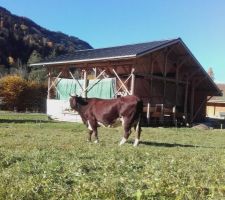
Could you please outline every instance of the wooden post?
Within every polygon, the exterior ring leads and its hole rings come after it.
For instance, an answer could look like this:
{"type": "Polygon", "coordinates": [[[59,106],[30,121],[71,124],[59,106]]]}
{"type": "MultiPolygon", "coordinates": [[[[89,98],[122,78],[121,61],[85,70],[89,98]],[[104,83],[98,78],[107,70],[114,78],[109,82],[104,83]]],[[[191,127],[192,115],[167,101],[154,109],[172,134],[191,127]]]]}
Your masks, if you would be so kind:
{"type": "Polygon", "coordinates": [[[177,66],[176,71],[176,85],[175,98],[175,104],[177,107],[178,97],[178,91],[179,81],[179,77],[180,73],[179,75],[180,69],[182,65],[178,65],[180,66],[177,66]]]}
{"type": "Polygon", "coordinates": [[[179,70],[177,67],[176,72],[176,84],[175,97],[175,104],[177,107],[178,95],[178,86],[179,74],[179,70]]]}
{"type": "Polygon", "coordinates": [[[160,117],[160,121],[164,126],[164,104],[161,104],[161,108],[160,117]]]}
{"type": "Polygon", "coordinates": [[[185,89],[185,93],[184,106],[184,111],[185,119],[185,123],[187,123],[187,104],[188,92],[188,88],[189,82],[187,78],[187,80],[185,89]]]}
{"type": "MultiPolygon", "coordinates": [[[[188,91],[188,89],[189,91],[188,86],[190,82],[188,81],[192,79],[190,78],[192,78],[199,72],[199,68],[198,70],[194,71],[191,75],[187,77],[186,83],[185,96],[185,102],[184,106],[185,104],[184,108],[185,120],[187,124],[187,105],[188,91]]],[[[192,88],[191,95],[191,103],[190,114],[191,112],[190,116],[190,120],[188,121],[191,121],[193,116],[194,100],[194,93],[193,80],[192,82],[192,86],[191,90],[192,88]]]]}
{"type": "Polygon", "coordinates": [[[165,104],[166,90],[166,81],[167,67],[167,58],[169,53],[167,51],[164,56],[164,65],[163,78],[164,78],[163,81],[164,85],[163,92],[163,104],[165,104]]]}
{"type": "Polygon", "coordinates": [[[47,99],[50,99],[51,98],[50,95],[51,79],[51,71],[48,67],[48,90],[47,99]]]}
{"type": "Polygon", "coordinates": [[[175,99],[175,103],[177,107],[178,95],[178,90],[179,82],[180,68],[191,58],[189,56],[185,56],[185,58],[182,58],[181,63],[180,61],[177,65],[176,72],[176,89],[175,93],[176,91],[175,95],[176,93],[175,99]]]}
{"type": "Polygon", "coordinates": [[[94,74],[95,79],[97,76],[97,71],[96,67],[94,69],[93,67],[94,74]]]}
{"type": "Polygon", "coordinates": [[[87,86],[87,87],[83,89],[83,93],[85,93],[86,91],[86,93],[90,91],[93,87],[99,83],[102,79],[100,79],[99,78],[102,76],[103,76],[103,75],[105,71],[104,69],[98,76],[93,79],[93,80],[97,80],[98,79],[100,80],[96,81],[98,82],[96,82],[90,87],[87,86]]]}
{"type": "Polygon", "coordinates": [[[86,87],[87,89],[87,71],[85,70],[83,70],[84,76],[83,90],[83,97],[86,98],[87,98],[87,92],[86,87]]]}
{"type": "Polygon", "coordinates": [[[150,74],[151,72],[150,83],[150,102],[152,100],[153,94],[153,79],[154,65],[153,56],[151,56],[151,69],[150,74]]]}
{"type": "Polygon", "coordinates": [[[171,50],[167,50],[167,52],[165,52],[164,59],[164,65],[163,78],[163,82],[164,86],[163,91],[163,102],[162,111],[161,116],[162,114],[161,118],[163,125],[164,123],[164,111],[166,100],[166,87],[167,83],[166,79],[167,71],[167,66],[168,56],[171,50]]]}
{"type": "Polygon", "coordinates": [[[134,95],[134,91],[135,81],[135,77],[134,70],[136,69],[132,68],[131,76],[131,80],[130,93],[132,95],[134,95]]]}
{"type": "Polygon", "coordinates": [[[177,105],[173,106],[172,110],[173,118],[173,122],[177,128],[177,124],[176,113],[176,106],[177,105]]]}
{"type": "Polygon", "coordinates": [[[147,108],[147,123],[149,127],[150,124],[150,103],[148,101],[147,108]]]}
{"type": "Polygon", "coordinates": [[[190,120],[191,124],[193,121],[194,109],[194,105],[195,91],[195,87],[196,86],[192,85],[191,92],[191,105],[190,120]]]}

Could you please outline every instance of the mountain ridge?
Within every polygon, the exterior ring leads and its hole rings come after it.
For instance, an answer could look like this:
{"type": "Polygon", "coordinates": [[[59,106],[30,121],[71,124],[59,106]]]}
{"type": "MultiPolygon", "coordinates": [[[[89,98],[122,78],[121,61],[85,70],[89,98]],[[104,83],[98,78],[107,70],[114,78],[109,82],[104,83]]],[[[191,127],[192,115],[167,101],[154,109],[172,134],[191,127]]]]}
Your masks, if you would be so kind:
{"type": "Polygon", "coordinates": [[[74,36],[70,36],[64,33],[60,32],[51,31],[37,24],[29,18],[25,17],[18,16],[12,13],[6,9],[0,6],[0,67],[8,69],[13,68],[17,68],[22,65],[27,65],[30,63],[53,57],[64,54],[72,53],[77,50],[92,49],[92,46],[86,42],[74,36]]]}

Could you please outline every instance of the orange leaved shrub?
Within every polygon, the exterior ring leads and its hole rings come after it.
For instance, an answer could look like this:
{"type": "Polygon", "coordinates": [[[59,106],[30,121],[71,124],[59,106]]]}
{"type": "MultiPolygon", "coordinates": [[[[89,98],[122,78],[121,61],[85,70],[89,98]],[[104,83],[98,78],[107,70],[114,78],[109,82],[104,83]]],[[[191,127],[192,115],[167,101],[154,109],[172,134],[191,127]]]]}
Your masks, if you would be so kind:
{"type": "Polygon", "coordinates": [[[0,96],[2,100],[3,104],[3,106],[2,104],[3,109],[9,110],[28,111],[39,111],[44,112],[45,110],[46,99],[47,93],[47,87],[46,85],[31,81],[28,81],[17,75],[10,75],[4,77],[0,79],[0,96]]]}

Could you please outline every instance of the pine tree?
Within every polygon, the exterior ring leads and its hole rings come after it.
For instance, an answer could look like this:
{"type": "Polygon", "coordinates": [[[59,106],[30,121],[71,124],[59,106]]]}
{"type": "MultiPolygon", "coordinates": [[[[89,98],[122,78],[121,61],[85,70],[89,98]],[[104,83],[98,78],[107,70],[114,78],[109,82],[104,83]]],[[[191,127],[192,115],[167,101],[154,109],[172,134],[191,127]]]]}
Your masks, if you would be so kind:
{"type": "Polygon", "coordinates": [[[29,64],[38,62],[42,60],[42,57],[38,51],[34,50],[33,51],[30,56],[27,63],[29,64]]]}

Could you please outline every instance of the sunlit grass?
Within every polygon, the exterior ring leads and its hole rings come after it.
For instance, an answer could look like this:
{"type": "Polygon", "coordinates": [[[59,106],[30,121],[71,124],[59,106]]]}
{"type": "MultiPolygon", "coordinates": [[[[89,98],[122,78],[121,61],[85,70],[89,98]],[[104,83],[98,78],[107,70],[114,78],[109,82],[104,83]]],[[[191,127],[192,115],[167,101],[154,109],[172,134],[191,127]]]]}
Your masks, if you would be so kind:
{"type": "Polygon", "coordinates": [[[179,129],[171,128],[143,128],[141,143],[137,149],[132,146],[134,135],[130,137],[128,143],[121,147],[117,146],[122,135],[122,128],[99,128],[100,144],[86,143],[86,128],[81,124],[49,121],[45,115],[4,113],[0,112],[0,199],[123,199],[225,199],[225,130],[211,130],[203,131],[183,128],[179,129]]]}

